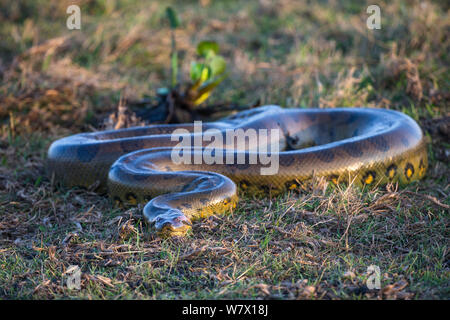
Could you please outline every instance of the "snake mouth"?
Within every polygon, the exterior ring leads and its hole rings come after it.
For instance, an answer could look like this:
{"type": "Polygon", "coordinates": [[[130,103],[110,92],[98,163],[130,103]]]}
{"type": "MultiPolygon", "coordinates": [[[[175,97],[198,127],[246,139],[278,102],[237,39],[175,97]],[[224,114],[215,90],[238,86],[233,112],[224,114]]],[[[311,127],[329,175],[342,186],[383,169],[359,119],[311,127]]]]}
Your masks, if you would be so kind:
{"type": "Polygon", "coordinates": [[[166,224],[161,230],[157,230],[157,235],[163,238],[180,237],[181,237],[185,236],[187,232],[192,228],[188,225],[184,225],[176,228],[169,224],[166,224]]]}
{"type": "Polygon", "coordinates": [[[158,235],[164,237],[184,236],[192,226],[190,219],[180,212],[172,212],[162,216],[158,217],[155,223],[155,228],[158,235]]]}

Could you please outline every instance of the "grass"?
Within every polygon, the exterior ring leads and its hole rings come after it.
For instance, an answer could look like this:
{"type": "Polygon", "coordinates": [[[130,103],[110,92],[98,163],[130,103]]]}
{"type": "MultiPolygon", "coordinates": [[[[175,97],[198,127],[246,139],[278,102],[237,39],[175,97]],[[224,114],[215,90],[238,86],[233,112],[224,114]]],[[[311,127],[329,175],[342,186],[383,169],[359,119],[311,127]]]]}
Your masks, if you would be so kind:
{"type": "Polygon", "coordinates": [[[66,135],[105,127],[105,120],[116,110],[121,98],[132,100],[154,95],[157,88],[169,84],[169,26],[164,20],[166,1],[81,1],[82,31],[68,31],[65,26],[65,3],[60,1],[0,1],[0,198],[0,299],[49,299],[72,298],[95,299],[222,299],[226,298],[277,299],[448,299],[450,295],[449,248],[449,82],[449,8],[437,1],[381,1],[382,30],[369,31],[365,24],[367,4],[356,1],[279,1],[171,1],[181,18],[183,27],[176,31],[177,44],[184,62],[181,72],[188,76],[189,61],[195,58],[195,45],[201,40],[212,39],[218,42],[227,61],[230,75],[213,96],[211,102],[231,102],[244,105],[257,101],[292,107],[368,106],[396,109],[414,117],[429,138],[430,167],[425,180],[400,189],[393,185],[373,190],[360,190],[342,187],[334,188],[319,180],[307,191],[257,199],[243,194],[236,211],[226,216],[215,216],[195,224],[187,238],[163,240],[150,233],[139,208],[124,210],[113,207],[107,198],[88,190],[56,188],[45,174],[46,149],[53,140],[66,135]],[[71,264],[81,267],[81,290],[69,290],[64,282],[66,271],[71,264]],[[381,271],[381,290],[369,289],[366,284],[369,265],[378,265],[381,271]]]}

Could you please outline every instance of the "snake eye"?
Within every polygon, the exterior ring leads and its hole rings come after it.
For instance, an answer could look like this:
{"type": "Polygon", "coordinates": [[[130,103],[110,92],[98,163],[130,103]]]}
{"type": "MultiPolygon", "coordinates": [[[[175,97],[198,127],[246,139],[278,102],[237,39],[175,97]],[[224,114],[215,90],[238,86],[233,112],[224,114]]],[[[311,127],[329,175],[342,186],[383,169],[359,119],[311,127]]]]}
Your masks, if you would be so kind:
{"type": "Polygon", "coordinates": [[[223,205],[231,205],[233,203],[232,198],[229,197],[223,200],[223,205]]]}

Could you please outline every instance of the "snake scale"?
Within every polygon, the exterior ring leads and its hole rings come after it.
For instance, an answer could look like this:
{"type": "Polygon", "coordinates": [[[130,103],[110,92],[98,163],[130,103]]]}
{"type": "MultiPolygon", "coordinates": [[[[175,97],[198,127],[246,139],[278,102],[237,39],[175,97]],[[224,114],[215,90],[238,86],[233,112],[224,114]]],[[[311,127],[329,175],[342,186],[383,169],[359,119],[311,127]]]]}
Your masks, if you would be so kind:
{"type": "Polygon", "coordinates": [[[426,142],[420,128],[414,120],[402,113],[390,110],[365,108],[307,109],[288,109],[270,105],[244,111],[215,122],[201,124],[202,133],[195,132],[193,124],[168,124],[77,134],[54,141],[48,151],[48,171],[55,181],[69,187],[77,186],[88,187],[97,183],[100,191],[107,191],[115,203],[126,205],[146,204],[143,210],[144,216],[156,229],[159,234],[167,236],[183,235],[191,228],[193,220],[233,210],[238,202],[237,186],[249,193],[268,193],[275,194],[305,186],[315,177],[322,177],[334,183],[350,183],[360,186],[376,186],[392,182],[406,184],[423,177],[428,167],[426,142]],[[224,135],[227,130],[277,129],[281,134],[269,136],[265,147],[276,146],[278,150],[268,151],[277,155],[278,166],[276,174],[262,175],[263,162],[251,164],[249,160],[254,155],[264,156],[257,145],[248,143],[238,146],[232,141],[213,152],[223,151],[213,156],[223,159],[212,164],[195,161],[212,141],[202,140],[201,145],[181,150],[191,159],[190,163],[173,161],[171,152],[179,147],[180,139],[171,139],[171,134],[177,129],[184,130],[183,138],[190,139],[202,138],[209,129],[224,135]]]}

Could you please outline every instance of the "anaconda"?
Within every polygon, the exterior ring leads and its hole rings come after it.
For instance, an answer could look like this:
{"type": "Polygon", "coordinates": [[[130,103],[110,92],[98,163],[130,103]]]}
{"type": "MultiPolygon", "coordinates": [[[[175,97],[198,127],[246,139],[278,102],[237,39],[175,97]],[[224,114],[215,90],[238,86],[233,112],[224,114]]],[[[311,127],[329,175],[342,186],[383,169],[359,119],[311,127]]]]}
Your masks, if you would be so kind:
{"type": "Polygon", "coordinates": [[[87,187],[97,183],[100,191],[106,191],[116,203],[126,205],[146,204],[143,210],[145,218],[163,235],[184,235],[194,220],[230,211],[238,204],[237,185],[248,192],[269,192],[273,194],[295,189],[311,181],[313,177],[323,177],[337,184],[342,182],[363,186],[377,186],[392,182],[407,184],[424,176],[428,166],[426,143],[421,130],[415,121],[405,114],[391,110],[367,108],[307,109],[287,109],[271,105],[244,111],[215,122],[201,124],[202,133],[194,133],[194,124],[156,125],[116,130],[77,134],[55,141],[48,150],[48,170],[55,180],[68,187],[77,186],[87,187]],[[215,147],[214,157],[223,159],[212,164],[194,160],[207,149],[211,142],[201,139],[210,128],[225,136],[226,130],[271,129],[277,129],[281,134],[267,138],[267,146],[276,143],[278,167],[276,174],[261,175],[262,163],[249,164],[253,155],[264,156],[257,146],[246,143],[240,146],[225,144],[222,149],[215,147]],[[189,163],[173,162],[173,151],[179,148],[179,139],[170,139],[175,129],[184,129],[184,138],[195,139],[199,137],[203,144],[188,150],[189,163]]]}

